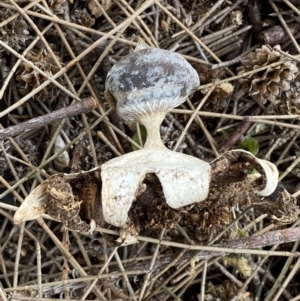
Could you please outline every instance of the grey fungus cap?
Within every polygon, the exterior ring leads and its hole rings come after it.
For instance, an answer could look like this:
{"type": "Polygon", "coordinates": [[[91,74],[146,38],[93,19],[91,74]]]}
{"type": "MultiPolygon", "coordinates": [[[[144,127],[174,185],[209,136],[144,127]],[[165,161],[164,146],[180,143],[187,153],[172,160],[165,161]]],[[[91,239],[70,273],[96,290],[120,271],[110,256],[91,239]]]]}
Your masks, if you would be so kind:
{"type": "Polygon", "coordinates": [[[137,50],[120,60],[112,67],[107,76],[106,85],[106,91],[110,92],[117,102],[116,107],[119,114],[124,120],[138,121],[141,115],[150,114],[160,112],[166,112],[179,105],[186,100],[186,98],[196,90],[200,84],[198,75],[194,68],[180,55],[171,51],[154,48],[146,48],[137,50]]]}

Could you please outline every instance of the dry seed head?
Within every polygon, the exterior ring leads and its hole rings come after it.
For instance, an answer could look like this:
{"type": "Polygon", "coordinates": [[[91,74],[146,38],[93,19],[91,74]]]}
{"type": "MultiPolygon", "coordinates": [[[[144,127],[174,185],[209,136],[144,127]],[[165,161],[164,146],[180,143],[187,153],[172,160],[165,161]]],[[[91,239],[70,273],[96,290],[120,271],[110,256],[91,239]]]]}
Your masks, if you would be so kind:
{"type": "Polygon", "coordinates": [[[220,84],[219,86],[225,93],[230,94],[233,92],[234,88],[234,87],[231,83],[227,82],[220,84]]]}
{"type": "Polygon", "coordinates": [[[76,9],[72,15],[70,17],[73,22],[77,24],[82,25],[89,28],[93,26],[95,23],[95,18],[92,18],[91,16],[85,8],[83,9],[76,9]]]}
{"type": "Polygon", "coordinates": [[[243,20],[243,16],[242,11],[238,10],[234,11],[230,14],[230,23],[234,25],[240,26],[242,24],[243,20]]]}
{"type": "MultiPolygon", "coordinates": [[[[28,26],[26,22],[22,16],[18,16],[20,17],[14,19],[7,24],[3,26],[0,27],[0,40],[15,50],[18,51],[25,46],[25,43],[30,37],[28,29],[28,26]]],[[[5,21],[10,17],[15,14],[15,11],[8,9],[3,9],[1,10],[0,11],[0,21],[1,23],[5,21]]],[[[1,45],[0,50],[0,52],[4,51],[4,49],[1,45]]]]}
{"type": "Polygon", "coordinates": [[[169,30],[169,28],[170,24],[164,20],[161,20],[160,25],[160,30],[163,32],[168,32],[169,30]]]}
{"type": "Polygon", "coordinates": [[[48,0],[48,3],[52,11],[57,14],[63,14],[65,9],[64,8],[64,3],[68,0],[48,0]]]}
{"type": "Polygon", "coordinates": [[[282,101],[280,106],[281,112],[282,110],[283,114],[292,114],[292,115],[296,114],[300,114],[300,89],[296,87],[292,87],[290,90],[282,94],[282,101]]]}
{"type": "MultiPolygon", "coordinates": [[[[42,75],[25,63],[21,63],[16,73],[16,78],[18,82],[18,89],[22,95],[26,95],[46,81],[48,79],[42,75]]],[[[44,72],[50,76],[52,76],[58,72],[59,68],[56,64],[52,56],[46,49],[42,47],[42,48],[37,50],[33,50],[27,53],[26,59],[30,61],[37,67],[44,72]]],[[[60,89],[56,88],[58,87],[52,83],[48,85],[33,97],[43,100],[56,96],[60,93],[60,89]]],[[[63,82],[59,77],[56,81],[63,82]]],[[[57,55],[57,60],[60,60],[57,55]]]]}

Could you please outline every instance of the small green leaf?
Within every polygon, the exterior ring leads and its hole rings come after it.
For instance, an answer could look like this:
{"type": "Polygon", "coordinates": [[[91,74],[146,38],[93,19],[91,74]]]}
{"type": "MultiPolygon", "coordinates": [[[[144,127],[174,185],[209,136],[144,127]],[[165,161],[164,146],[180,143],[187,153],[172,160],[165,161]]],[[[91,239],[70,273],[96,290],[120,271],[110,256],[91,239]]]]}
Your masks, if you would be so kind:
{"type": "MultiPolygon", "coordinates": [[[[146,141],[147,137],[147,135],[146,128],[142,125],[141,124],[140,129],[142,144],[144,145],[146,141]]],[[[136,143],[140,145],[140,141],[138,136],[138,132],[136,132],[133,136],[132,138],[136,143]]],[[[132,144],[132,149],[135,151],[139,149],[133,145],[132,144]]]]}
{"type": "Polygon", "coordinates": [[[242,138],[241,139],[239,143],[239,148],[244,149],[249,151],[254,155],[256,155],[258,153],[259,149],[259,144],[257,140],[250,136],[246,136],[242,138]]]}
{"type": "Polygon", "coordinates": [[[247,236],[247,235],[239,226],[238,229],[238,233],[241,238],[246,238],[247,236]]]}

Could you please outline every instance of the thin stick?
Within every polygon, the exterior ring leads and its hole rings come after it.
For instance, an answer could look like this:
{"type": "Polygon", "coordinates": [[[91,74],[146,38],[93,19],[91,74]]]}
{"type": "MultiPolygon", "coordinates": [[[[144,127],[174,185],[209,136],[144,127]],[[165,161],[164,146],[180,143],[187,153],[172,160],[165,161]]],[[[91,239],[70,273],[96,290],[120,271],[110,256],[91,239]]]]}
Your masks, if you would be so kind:
{"type": "Polygon", "coordinates": [[[4,292],[2,283],[0,281],[0,296],[3,301],[8,301],[5,293],[4,292]]]}
{"type": "MultiPolygon", "coordinates": [[[[252,122],[263,123],[272,125],[290,128],[300,129],[300,125],[278,122],[277,120],[273,121],[265,120],[268,119],[275,118],[274,116],[270,116],[265,119],[259,118],[261,117],[259,116],[240,116],[229,114],[218,113],[208,112],[201,112],[201,111],[196,113],[200,116],[214,117],[221,118],[225,118],[239,120],[246,120],[252,122]]],[[[169,112],[173,113],[188,114],[192,114],[195,112],[191,110],[174,109],[169,112]]],[[[298,117],[295,118],[299,118],[299,115],[293,115],[298,117]]],[[[266,116],[262,116],[263,118],[266,116]]],[[[281,118],[284,119],[286,118],[281,118]]]]}
{"type": "Polygon", "coordinates": [[[201,283],[201,294],[200,301],[204,301],[205,295],[206,280],[207,270],[207,266],[208,264],[206,260],[204,263],[202,274],[201,283]]]}
{"type": "MultiPolygon", "coordinates": [[[[138,301],[139,300],[140,301],[142,300],[147,286],[151,276],[153,267],[157,257],[160,246],[160,244],[157,244],[151,260],[150,266],[150,270],[151,272],[147,274],[145,278],[142,286],[140,290],[139,297],[138,301]]],[[[162,229],[160,235],[159,240],[163,238],[166,228],[162,229]]]]}
{"type": "MultiPolygon", "coordinates": [[[[216,81],[216,82],[203,85],[200,85],[198,89],[200,89],[198,90],[206,89],[216,84],[217,85],[221,84],[222,83],[228,82],[245,77],[249,75],[255,74],[255,73],[266,70],[266,69],[275,67],[280,65],[285,62],[282,60],[277,62],[276,62],[250,71],[242,73],[238,75],[227,78],[222,80],[216,81]]],[[[299,59],[300,55],[296,55],[295,57],[299,59]]]]}
{"type": "MultiPolygon", "coordinates": [[[[161,3],[157,0],[154,0],[155,4],[163,10],[165,14],[172,18],[173,21],[175,22],[189,34],[202,48],[208,52],[211,57],[215,59],[218,63],[221,63],[221,61],[206,45],[190,30],[184,25],[172,14],[167,10],[166,10],[164,6],[160,4],[161,3]]],[[[232,76],[234,75],[230,70],[229,72],[232,76]]]]}
{"type": "MultiPolygon", "coordinates": [[[[122,28],[125,26],[129,26],[132,20],[150,6],[155,0],[148,0],[130,17],[125,20],[115,28],[110,31],[105,35],[101,38],[94,42],[90,47],[85,50],[74,59],[63,67],[63,68],[51,77],[51,80],[54,80],[69,70],[73,66],[90,52],[100,45],[104,41],[120,30],[122,28]]],[[[32,91],[24,97],[16,102],[8,108],[0,113],[0,118],[4,116],[24,103],[32,97],[37,93],[46,87],[51,81],[49,79],[32,91]]]]}
{"type": "MultiPolygon", "coordinates": [[[[197,121],[205,135],[216,157],[217,157],[220,155],[219,151],[218,151],[216,146],[217,144],[205,126],[203,122],[200,117],[196,114],[195,119],[197,121]]],[[[190,100],[191,99],[187,99],[187,102],[188,104],[191,108],[192,109],[196,111],[194,106],[190,100]]]]}
{"type": "Polygon", "coordinates": [[[270,4],[274,10],[278,15],[277,16],[285,30],[289,37],[293,43],[299,54],[300,52],[300,48],[298,44],[290,30],[285,21],[281,15],[282,14],[278,14],[279,12],[279,11],[276,5],[273,1],[274,0],[268,0],[270,4]]]}
{"type": "Polygon", "coordinates": [[[79,98],[62,85],[55,80],[53,76],[50,76],[46,73],[37,67],[30,61],[28,60],[10,47],[6,44],[0,40],[0,45],[7,50],[17,57],[19,59],[24,62],[40,74],[48,80],[43,83],[47,82],[49,85],[50,81],[52,83],[59,88],[68,95],[73,98],[77,100],[79,100],[79,98]]]}
{"type": "Polygon", "coordinates": [[[121,273],[123,277],[126,284],[127,289],[130,294],[130,298],[131,298],[136,301],[137,301],[136,296],[135,297],[134,292],[128,277],[128,272],[126,272],[123,265],[118,253],[116,252],[114,255],[115,258],[121,271],[121,273]]]}
{"type": "MultiPolygon", "coordinates": [[[[106,268],[108,266],[118,249],[118,247],[115,247],[109,256],[100,270],[97,275],[101,275],[106,268]]],[[[92,289],[96,284],[98,280],[99,279],[94,279],[93,281],[85,291],[84,295],[82,296],[81,300],[86,300],[84,299],[88,296],[92,289]]]]}
{"type": "Polygon", "coordinates": [[[92,97],[88,97],[80,102],[69,106],[65,108],[60,109],[53,112],[30,120],[2,130],[0,130],[0,140],[10,137],[15,136],[46,125],[53,123],[55,121],[63,119],[68,117],[72,117],[83,113],[87,113],[96,108],[98,104],[92,97]]]}
{"type": "Polygon", "coordinates": [[[100,139],[113,151],[115,155],[119,156],[123,156],[122,155],[110,142],[106,137],[102,131],[97,131],[97,134],[100,139]]]}
{"type": "MultiPolygon", "coordinates": [[[[16,190],[14,189],[26,181],[32,176],[34,175],[50,162],[52,161],[63,152],[68,149],[69,149],[70,146],[74,144],[78,141],[86,134],[84,130],[83,132],[78,135],[78,136],[65,146],[56,153],[54,154],[47,160],[42,163],[34,170],[29,173],[8,189],[0,195],[0,199],[2,198],[9,193],[10,193],[16,190]]],[[[100,117],[91,125],[89,129],[93,128],[102,121],[110,113],[112,109],[109,109],[105,114],[100,117]]]]}
{"type": "Polygon", "coordinates": [[[36,245],[36,250],[37,270],[38,289],[38,297],[42,297],[42,278],[41,261],[41,250],[39,242],[37,242],[36,245]]]}
{"type": "Polygon", "coordinates": [[[198,112],[208,98],[212,92],[214,90],[215,86],[212,86],[206,94],[198,105],[197,107],[191,116],[184,129],[181,133],[181,134],[176,143],[173,149],[173,151],[176,151],[178,148],[188,129],[195,118],[198,112]]]}
{"type": "Polygon", "coordinates": [[[13,283],[13,287],[17,287],[18,283],[18,274],[20,259],[20,257],[22,245],[24,234],[25,222],[22,222],[20,227],[20,231],[18,241],[17,251],[15,259],[14,276],[13,283]]]}

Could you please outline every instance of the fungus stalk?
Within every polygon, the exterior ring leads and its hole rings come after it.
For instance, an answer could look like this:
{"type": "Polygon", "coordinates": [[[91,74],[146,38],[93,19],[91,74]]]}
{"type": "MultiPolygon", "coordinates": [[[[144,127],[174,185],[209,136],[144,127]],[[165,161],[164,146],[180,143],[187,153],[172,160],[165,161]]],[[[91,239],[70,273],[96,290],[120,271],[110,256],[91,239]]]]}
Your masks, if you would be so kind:
{"type": "Polygon", "coordinates": [[[146,142],[144,146],[144,149],[149,148],[161,148],[166,149],[166,148],[161,139],[160,132],[160,126],[166,114],[165,112],[158,112],[155,114],[149,114],[141,116],[139,120],[145,127],[147,132],[147,138],[146,142]]]}

